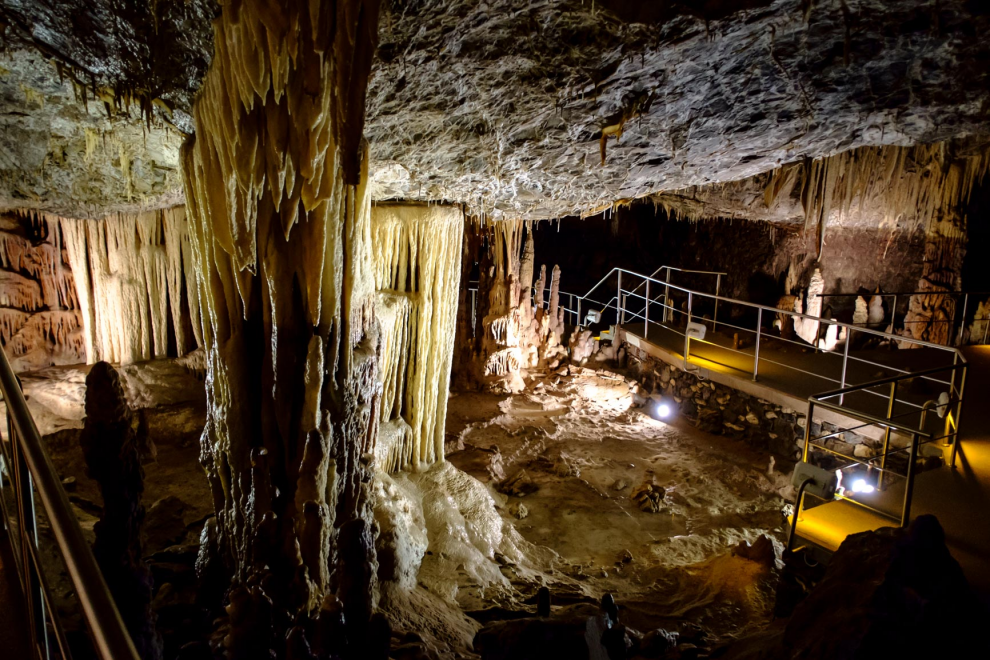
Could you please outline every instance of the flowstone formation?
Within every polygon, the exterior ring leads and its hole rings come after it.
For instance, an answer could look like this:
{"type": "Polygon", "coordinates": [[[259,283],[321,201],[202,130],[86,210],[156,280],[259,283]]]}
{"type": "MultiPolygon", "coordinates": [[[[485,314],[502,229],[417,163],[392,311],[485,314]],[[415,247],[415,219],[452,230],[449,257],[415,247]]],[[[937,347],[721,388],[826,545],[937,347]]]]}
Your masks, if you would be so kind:
{"type": "Polygon", "coordinates": [[[378,414],[380,429],[375,452],[378,467],[386,472],[424,467],[443,459],[446,406],[456,325],[457,298],[460,280],[461,238],[464,228],[463,212],[456,207],[386,205],[373,207],[371,214],[376,286],[378,294],[376,313],[381,326],[382,345],[380,359],[383,388],[378,414]]]}
{"type": "MultiPolygon", "coordinates": [[[[540,277],[534,282],[535,250],[531,224],[521,221],[500,221],[489,223],[479,223],[473,228],[481,233],[481,240],[476,242],[465,239],[465,249],[470,250],[473,242],[479,249],[479,278],[474,322],[474,335],[460,357],[460,384],[481,385],[516,393],[523,388],[522,371],[529,369],[552,369],[557,367],[568,354],[563,342],[564,326],[564,310],[559,303],[560,268],[555,266],[551,274],[549,297],[546,290],[548,282],[545,264],[541,266],[540,277]]],[[[461,335],[466,337],[471,315],[461,314],[461,335]]],[[[465,261],[474,255],[466,252],[465,261]]]]}
{"type": "Polygon", "coordinates": [[[204,532],[203,564],[222,564],[232,577],[226,645],[228,658],[329,656],[372,658],[369,633],[374,602],[375,555],[367,488],[378,429],[380,330],[376,318],[371,224],[362,141],[365,90],[377,34],[378,2],[357,0],[308,4],[270,0],[225,1],[214,25],[216,53],[194,109],[198,135],[183,146],[183,169],[205,349],[208,411],[200,455],[213,491],[216,520],[204,532]]]}
{"type": "Polygon", "coordinates": [[[76,286],[85,327],[85,343],[87,363],[103,360],[124,364],[168,356],[182,356],[202,343],[198,304],[184,207],[130,214],[118,213],[99,220],[79,220],[46,216],[60,226],[76,286]]]}
{"type": "Polygon", "coordinates": [[[83,316],[73,279],[74,275],[67,255],[63,248],[58,226],[35,214],[5,214],[0,215],[0,340],[15,372],[33,370],[56,364],[74,364],[85,360],[83,316]]]}
{"type": "Polygon", "coordinates": [[[105,362],[98,362],[86,377],[86,417],[80,440],[87,466],[87,474],[99,484],[103,502],[102,514],[94,529],[96,536],[93,552],[133,642],[143,660],[160,660],[162,656],[162,640],[155,627],[157,617],[151,609],[154,580],[150,569],[142,559],[142,526],[145,516],[145,510],[141,500],[144,489],[144,471],[141,464],[142,453],[147,453],[147,429],[142,427],[140,419],[128,406],[119,374],[112,366],[105,362]]]}

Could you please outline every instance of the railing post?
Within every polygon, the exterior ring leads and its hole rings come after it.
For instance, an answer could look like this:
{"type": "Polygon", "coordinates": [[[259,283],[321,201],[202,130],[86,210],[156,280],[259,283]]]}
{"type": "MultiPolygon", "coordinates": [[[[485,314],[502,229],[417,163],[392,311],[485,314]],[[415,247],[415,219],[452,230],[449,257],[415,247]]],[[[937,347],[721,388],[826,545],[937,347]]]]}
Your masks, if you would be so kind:
{"type": "Polygon", "coordinates": [[[715,295],[716,295],[714,306],[713,319],[713,327],[712,329],[713,333],[717,330],[717,325],[718,297],[720,293],[720,285],[721,273],[717,274],[715,295]]]}
{"type": "MultiPolygon", "coordinates": [[[[877,489],[880,490],[883,485],[890,440],[891,431],[888,425],[885,430],[883,446],[881,458],[880,473],[878,477],[877,489]]],[[[891,383],[890,399],[888,405],[888,410],[886,418],[888,420],[892,419],[896,400],[897,384],[897,380],[891,383]]]]}
{"type": "MultiPolygon", "coordinates": [[[[846,336],[846,340],[844,348],[843,357],[841,376],[841,383],[840,388],[845,390],[846,384],[847,369],[848,363],[849,350],[852,339],[853,328],[850,326],[846,336]]],[[[840,405],[844,404],[844,393],[840,395],[840,405]]]]}
{"type": "Polygon", "coordinates": [[[582,299],[580,296],[577,301],[576,311],[577,315],[576,327],[581,327],[583,320],[581,316],[581,307],[582,299]]]}
{"type": "Polygon", "coordinates": [[[894,325],[896,321],[896,314],[898,299],[898,295],[894,293],[893,297],[893,301],[891,309],[891,317],[889,327],[893,333],[894,325]]]}
{"type": "Polygon", "coordinates": [[[918,434],[913,432],[909,452],[909,464],[908,462],[904,496],[901,519],[901,527],[907,526],[910,521],[910,512],[913,494],[915,463],[918,444],[918,434]]]}
{"type": "Polygon", "coordinates": [[[814,401],[809,400],[808,413],[806,419],[804,445],[802,455],[802,462],[808,462],[810,441],[811,426],[813,418],[814,401]]]}
{"type": "Polygon", "coordinates": [[[687,318],[685,328],[684,366],[686,371],[689,357],[690,341],[689,326],[691,322],[692,312],[693,293],[688,290],[688,299],[687,318]]]}
{"type": "MultiPolygon", "coordinates": [[[[15,466],[10,466],[16,477],[13,481],[16,491],[20,563],[22,585],[27,603],[27,616],[33,647],[38,648],[42,658],[49,658],[44,607],[44,598],[41,592],[41,583],[32,556],[37,553],[37,519],[32,478],[24,457],[18,449],[18,442],[15,429],[10,424],[8,434],[11,441],[15,466]]],[[[7,415],[12,417],[11,409],[8,405],[7,415]]]]}
{"type": "Polygon", "coordinates": [[[965,388],[968,371],[968,365],[964,365],[962,369],[962,374],[960,383],[957,407],[955,419],[955,433],[953,439],[952,448],[950,454],[950,468],[956,469],[956,457],[960,441],[960,432],[961,414],[963,403],[963,399],[965,392],[965,388]]]}
{"type": "Polygon", "coordinates": [[[671,307],[669,293],[669,286],[671,270],[668,266],[665,280],[666,282],[664,296],[664,312],[663,319],[664,323],[669,323],[670,319],[669,312],[671,307]]]}
{"type": "Polygon", "coordinates": [[[964,294],[964,302],[960,321],[960,325],[957,334],[956,345],[958,346],[962,345],[966,324],[966,317],[968,306],[968,301],[969,293],[964,294]]]}
{"type": "Polygon", "coordinates": [[[650,280],[647,279],[645,287],[645,297],[644,320],[644,339],[648,339],[649,310],[650,296],[650,280]]]}
{"type": "Polygon", "coordinates": [[[753,380],[754,382],[758,380],[759,357],[762,322],[762,314],[763,310],[762,307],[758,309],[758,315],[755,346],[753,372],[753,380]]]}
{"type": "Polygon", "coordinates": [[[624,308],[622,292],[622,271],[618,269],[617,276],[618,280],[617,301],[617,321],[620,326],[624,322],[624,308]]]}

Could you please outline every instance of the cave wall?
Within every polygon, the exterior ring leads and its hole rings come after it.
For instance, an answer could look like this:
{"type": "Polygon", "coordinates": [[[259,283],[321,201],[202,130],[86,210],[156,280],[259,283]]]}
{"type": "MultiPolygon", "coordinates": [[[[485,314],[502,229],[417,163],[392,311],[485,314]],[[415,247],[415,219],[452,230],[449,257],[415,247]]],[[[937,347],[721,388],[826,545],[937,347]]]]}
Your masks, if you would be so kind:
{"type": "Polygon", "coordinates": [[[61,240],[59,225],[35,214],[5,212],[0,214],[0,340],[15,372],[29,371],[53,365],[76,364],[86,360],[82,312],[69,259],[61,240]]]}
{"type": "MultiPolygon", "coordinates": [[[[797,286],[807,287],[817,259],[817,238],[814,231],[805,231],[801,226],[727,219],[681,220],[670,218],[664,211],[648,203],[638,203],[584,219],[570,217],[561,221],[537,223],[535,231],[537,262],[559,263],[568,273],[567,292],[583,294],[613,267],[622,267],[648,275],[664,264],[687,269],[725,272],[720,289],[723,295],[773,306],[784,292],[789,267],[794,264],[797,286]]],[[[820,265],[827,293],[855,293],[862,287],[872,290],[879,286],[888,291],[913,291],[920,276],[924,245],[924,232],[916,229],[874,229],[859,227],[835,227],[828,231],[820,265]]],[[[671,282],[714,293],[715,277],[674,273],[671,282]]],[[[830,300],[837,318],[851,320],[854,302],[851,298],[830,300]]]]}
{"type": "Polygon", "coordinates": [[[190,247],[184,207],[134,213],[114,213],[97,220],[65,218],[42,213],[8,212],[0,215],[0,314],[0,335],[16,372],[51,366],[105,361],[124,364],[160,357],[184,355],[202,344],[198,300],[188,298],[193,292],[190,247]]]}

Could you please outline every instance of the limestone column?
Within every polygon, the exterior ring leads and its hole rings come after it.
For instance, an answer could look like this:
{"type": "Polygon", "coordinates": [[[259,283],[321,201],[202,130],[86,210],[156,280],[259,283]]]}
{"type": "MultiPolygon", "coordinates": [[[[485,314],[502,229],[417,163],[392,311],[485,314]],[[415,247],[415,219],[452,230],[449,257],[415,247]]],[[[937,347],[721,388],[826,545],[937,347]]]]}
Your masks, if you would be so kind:
{"type": "Polygon", "coordinates": [[[374,307],[370,225],[362,137],[366,88],[377,35],[378,0],[303,2],[288,0],[221,0],[221,14],[215,21],[215,55],[194,108],[197,134],[184,145],[182,154],[191,247],[207,362],[207,420],[201,443],[201,459],[212,488],[216,517],[204,534],[203,561],[222,564],[230,574],[228,658],[285,656],[288,643],[296,654],[309,645],[318,656],[361,657],[374,598],[375,556],[366,491],[371,475],[368,463],[377,434],[376,403],[380,393],[377,358],[379,339],[374,307]]]}

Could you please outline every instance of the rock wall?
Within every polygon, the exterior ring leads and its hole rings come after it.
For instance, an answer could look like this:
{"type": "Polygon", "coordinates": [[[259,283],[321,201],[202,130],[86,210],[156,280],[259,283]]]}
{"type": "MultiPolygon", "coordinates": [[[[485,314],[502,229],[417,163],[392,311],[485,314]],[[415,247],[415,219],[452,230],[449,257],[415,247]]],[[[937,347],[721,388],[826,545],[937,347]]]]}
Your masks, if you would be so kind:
{"type": "MultiPolygon", "coordinates": [[[[722,435],[743,441],[753,446],[791,460],[800,458],[804,443],[807,415],[794,409],[783,407],[723,385],[710,381],[654,358],[635,346],[623,344],[627,355],[628,367],[647,392],[662,396],[674,402],[681,417],[705,432],[722,435]]],[[[851,456],[868,457],[879,453],[880,449],[876,442],[854,433],[847,432],[825,442],[826,446],[851,456]]],[[[815,436],[839,430],[834,424],[812,421],[811,433],[815,436]]],[[[829,459],[823,456],[815,459],[819,465],[829,459]]]]}
{"type": "MultiPolygon", "coordinates": [[[[817,260],[817,239],[814,231],[805,232],[800,225],[725,219],[677,220],[655,205],[642,202],[583,219],[569,218],[553,223],[534,224],[537,262],[558,263],[568,273],[565,292],[583,294],[613,267],[622,267],[648,275],[662,265],[695,270],[724,271],[720,290],[723,295],[774,306],[787,290],[789,273],[793,286],[807,289],[816,265],[820,266],[826,293],[857,293],[860,289],[875,290],[878,286],[888,291],[913,291],[921,274],[925,235],[924,229],[898,228],[841,227],[830,230],[821,259],[817,260]]],[[[714,293],[715,277],[674,273],[671,282],[714,293]]],[[[852,322],[856,298],[836,298],[827,301],[835,318],[852,322]]],[[[907,299],[899,301],[900,314],[906,310],[907,299]]]]}
{"type": "Polygon", "coordinates": [[[86,361],[83,316],[68,254],[63,245],[59,225],[35,214],[17,213],[1,213],[0,218],[0,340],[15,372],[29,371],[53,365],[76,364],[86,361]]]}

